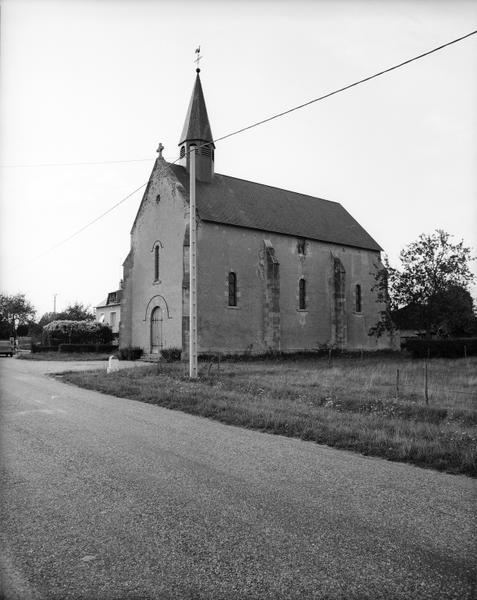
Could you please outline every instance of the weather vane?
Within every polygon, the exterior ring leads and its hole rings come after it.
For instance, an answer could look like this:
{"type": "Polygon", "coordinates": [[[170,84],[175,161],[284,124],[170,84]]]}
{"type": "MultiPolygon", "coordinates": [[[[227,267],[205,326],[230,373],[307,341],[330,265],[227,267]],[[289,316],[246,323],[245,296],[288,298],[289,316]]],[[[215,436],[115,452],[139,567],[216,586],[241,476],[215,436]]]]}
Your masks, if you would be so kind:
{"type": "Polygon", "coordinates": [[[197,55],[197,57],[194,62],[195,62],[197,66],[196,70],[199,74],[200,71],[199,64],[202,57],[200,54],[200,45],[196,48],[195,52],[197,55]]]}

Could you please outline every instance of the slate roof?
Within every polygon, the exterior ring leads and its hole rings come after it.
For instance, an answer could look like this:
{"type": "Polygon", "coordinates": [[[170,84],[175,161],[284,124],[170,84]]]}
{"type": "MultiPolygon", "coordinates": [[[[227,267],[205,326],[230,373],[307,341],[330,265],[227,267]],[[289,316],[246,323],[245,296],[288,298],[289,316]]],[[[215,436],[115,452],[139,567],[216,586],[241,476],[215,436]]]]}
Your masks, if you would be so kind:
{"type": "MultiPolygon", "coordinates": [[[[338,203],[270,186],[215,173],[212,183],[196,182],[196,191],[197,212],[201,220],[307,238],[320,241],[378,251],[383,250],[377,243],[345,209],[338,203]]],[[[189,186],[189,176],[184,167],[176,164],[169,164],[169,166],[188,194],[189,186]]]]}
{"type": "Polygon", "coordinates": [[[122,288],[118,290],[113,291],[115,292],[109,292],[107,298],[102,302],[95,307],[97,308],[103,308],[103,307],[119,305],[121,302],[123,292],[122,288]],[[116,300],[113,301],[113,295],[116,295],[116,300]]]}
{"type": "Polygon", "coordinates": [[[213,138],[209,121],[204,97],[199,74],[197,74],[184,125],[179,144],[180,145],[187,140],[199,140],[205,142],[212,142],[213,138]]]}

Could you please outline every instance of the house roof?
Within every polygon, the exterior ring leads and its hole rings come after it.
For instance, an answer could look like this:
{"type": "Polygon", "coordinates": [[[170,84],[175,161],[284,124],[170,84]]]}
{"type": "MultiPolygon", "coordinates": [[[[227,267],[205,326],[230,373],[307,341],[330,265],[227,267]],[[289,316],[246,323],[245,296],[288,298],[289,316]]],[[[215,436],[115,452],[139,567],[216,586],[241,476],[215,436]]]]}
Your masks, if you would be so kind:
{"type": "Polygon", "coordinates": [[[113,306],[120,305],[123,293],[123,289],[119,289],[112,292],[109,292],[107,298],[102,302],[95,307],[97,308],[103,308],[109,306],[113,306]],[[116,295],[114,296],[112,298],[112,295],[116,295]],[[112,299],[115,298],[114,300],[112,299]]]}
{"type": "MultiPolygon", "coordinates": [[[[215,173],[212,183],[196,182],[196,198],[198,215],[201,220],[307,238],[320,241],[378,251],[383,250],[377,243],[349,213],[338,203],[270,186],[215,173]]],[[[176,164],[168,164],[188,194],[189,186],[189,176],[184,167],[176,164]]]]}
{"type": "Polygon", "coordinates": [[[213,138],[209,121],[204,97],[199,74],[197,73],[195,82],[179,144],[180,145],[187,140],[194,140],[206,142],[213,142],[213,138]]]}

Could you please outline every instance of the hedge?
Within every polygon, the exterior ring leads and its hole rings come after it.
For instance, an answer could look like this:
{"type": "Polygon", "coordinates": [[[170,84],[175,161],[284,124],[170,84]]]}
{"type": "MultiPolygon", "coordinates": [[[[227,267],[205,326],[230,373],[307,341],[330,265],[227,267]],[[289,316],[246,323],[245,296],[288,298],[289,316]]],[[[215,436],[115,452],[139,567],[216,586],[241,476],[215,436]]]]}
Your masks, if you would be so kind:
{"type": "Polygon", "coordinates": [[[109,344],[112,340],[113,336],[111,328],[107,325],[101,323],[89,321],[57,320],[50,323],[43,328],[42,337],[42,344],[46,346],[52,346],[56,348],[61,344],[109,344]]]}
{"type": "Polygon", "coordinates": [[[139,347],[127,346],[129,347],[124,347],[120,348],[118,353],[119,359],[124,360],[136,360],[141,357],[143,353],[143,349],[139,347]]]}
{"type": "Polygon", "coordinates": [[[53,346],[43,345],[40,343],[32,343],[31,348],[31,352],[33,353],[48,352],[57,351],[58,349],[57,347],[53,346]]]}
{"type": "Polygon", "coordinates": [[[477,355],[477,338],[452,338],[432,339],[410,338],[403,344],[403,348],[413,353],[413,357],[420,358],[430,357],[433,358],[439,357],[452,358],[459,358],[472,355],[477,355]]]}
{"type": "Polygon", "coordinates": [[[182,353],[181,349],[176,347],[161,350],[161,357],[167,361],[167,362],[180,361],[181,359],[181,353],[182,353]]]}
{"type": "Polygon", "coordinates": [[[116,351],[116,347],[110,344],[60,344],[58,347],[58,351],[64,353],[110,353],[116,351]]]}

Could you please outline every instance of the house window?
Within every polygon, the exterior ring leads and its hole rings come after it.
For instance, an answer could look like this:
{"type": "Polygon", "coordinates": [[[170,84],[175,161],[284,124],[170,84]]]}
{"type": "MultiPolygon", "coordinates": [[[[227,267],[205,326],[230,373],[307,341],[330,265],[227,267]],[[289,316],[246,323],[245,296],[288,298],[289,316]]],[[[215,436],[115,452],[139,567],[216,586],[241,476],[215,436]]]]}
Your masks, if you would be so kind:
{"type": "Polygon", "coordinates": [[[159,245],[156,245],[154,249],[154,281],[159,281],[159,245]]]}
{"type": "Polygon", "coordinates": [[[237,278],[235,272],[230,272],[228,276],[228,305],[233,307],[237,306],[237,278]]]}
{"type": "Polygon", "coordinates": [[[358,313],[362,312],[362,298],[361,287],[358,283],[355,287],[355,312],[359,312],[358,313]]]}
{"type": "Polygon", "coordinates": [[[306,280],[302,277],[299,281],[299,309],[302,310],[306,309],[306,280]]]}
{"type": "Polygon", "coordinates": [[[110,315],[110,324],[112,329],[114,329],[116,325],[116,312],[111,312],[110,315]]]}
{"type": "Polygon", "coordinates": [[[299,238],[297,241],[297,249],[298,255],[305,256],[306,252],[306,239],[304,238],[299,238]]]}

